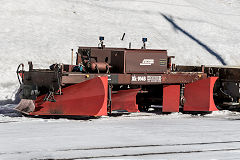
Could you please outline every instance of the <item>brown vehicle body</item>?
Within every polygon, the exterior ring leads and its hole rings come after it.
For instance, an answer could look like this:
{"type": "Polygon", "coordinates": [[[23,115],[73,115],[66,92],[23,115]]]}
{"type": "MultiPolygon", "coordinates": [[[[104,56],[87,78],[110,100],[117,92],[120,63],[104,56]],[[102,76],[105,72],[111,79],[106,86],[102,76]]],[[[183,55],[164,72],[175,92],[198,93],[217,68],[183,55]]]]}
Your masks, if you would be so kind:
{"type": "Polygon", "coordinates": [[[136,101],[141,111],[147,110],[152,105],[163,105],[164,87],[170,85],[179,86],[180,91],[180,105],[184,105],[184,91],[185,85],[214,76],[219,77],[219,78],[214,87],[214,100],[216,105],[220,108],[234,109],[238,111],[240,94],[239,92],[240,72],[239,68],[210,67],[200,66],[177,66],[171,63],[172,56],[167,56],[167,50],[138,49],[116,48],[107,48],[103,45],[100,47],[79,47],[76,56],[76,65],[62,64],[63,65],[54,64],[48,69],[43,70],[37,69],[33,69],[32,63],[29,63],[29,71],[16,71],[19,73],[24,73],[23,81],[21,86],[22,90],[21,94],[21,98],[34,100],[41,95],[48,94],[50,91],[57,94],[61,94],[61,90],[66,87],[84,82],[97,77],[108,76],[108,85],[111,92],[118,92],[122,90],[141,88],[136,98],[136,101]]]}

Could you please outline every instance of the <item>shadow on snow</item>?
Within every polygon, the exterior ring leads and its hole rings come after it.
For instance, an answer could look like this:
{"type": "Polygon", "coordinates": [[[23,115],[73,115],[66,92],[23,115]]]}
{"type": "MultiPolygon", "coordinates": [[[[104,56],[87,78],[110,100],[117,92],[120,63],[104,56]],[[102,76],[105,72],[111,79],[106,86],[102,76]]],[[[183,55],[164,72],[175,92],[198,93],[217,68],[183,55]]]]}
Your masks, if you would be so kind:
{"type": "Polygon", "coordinates": [[[168,16],[162,13],[160,13],[161,15],[162,16],[172,25],[174,29],[181,32],[185,35],[191,39],[199,45],[208,52],[212,55],[216,57],[218,61],[219,61],[223,64],[221,65],[227,65],[223,58],[216,52],[214,51],[208,46],[202,42],[198,39],[196,38],[192,35],[186,31],[174,22],[173,18],[170,16],[168,16]]]}

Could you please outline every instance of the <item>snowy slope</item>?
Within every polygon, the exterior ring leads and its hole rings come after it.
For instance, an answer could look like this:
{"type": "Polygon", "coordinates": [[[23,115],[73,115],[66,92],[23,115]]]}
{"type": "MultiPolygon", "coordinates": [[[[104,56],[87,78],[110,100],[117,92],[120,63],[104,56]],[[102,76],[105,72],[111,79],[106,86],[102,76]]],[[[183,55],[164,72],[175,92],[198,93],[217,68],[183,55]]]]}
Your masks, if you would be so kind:
{"type": "Polygon", "coordinates": [[[141,48],[141,37],[148,37],[147,48],[155,48],[168,49],[170,55],[176,56],[175,63],[179,64],[194,65],[222,65],[224,64],[238,66],[240,65],[240,56],[239,52],[240,44],[240,4],[239,0],[213,0],[209,1],[205,0],[152,0],[150,1],[142,0],[57,0],[1,0],[0,11],[0,71],[0,100],[14,99],[14,94],[18,88],[18,84],[15,72],[18,64],[23,62],[27,67],[27,61],[33,61],[36,67],[47,67],[51,64],[57,62],[70,63],[70,50],[73,48],[76,52],[77,46],[81,45],[96,46],[98,42],[98,35],[104,35],[106,46],[127,47],[129,42],[132,42],[132,48],[141,48]],[[124,41],[120,41],[120,38],[125,31],[126,36],[124,41]]]}

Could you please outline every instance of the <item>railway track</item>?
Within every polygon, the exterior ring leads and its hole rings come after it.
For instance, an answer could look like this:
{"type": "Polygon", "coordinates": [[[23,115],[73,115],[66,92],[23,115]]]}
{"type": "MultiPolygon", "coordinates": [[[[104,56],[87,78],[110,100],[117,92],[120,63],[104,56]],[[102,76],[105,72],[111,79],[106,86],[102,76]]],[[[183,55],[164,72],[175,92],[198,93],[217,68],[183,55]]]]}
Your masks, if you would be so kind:
{"type": "MultiPolygon", "coordinates": [[[[240,139],[235,141],[217,141],[207,142],[185,143],[163,144],[157,144],[135,145],[114,146],[100,147],[79,148],[61,149],[57,150],[47,151],[45,156],[43,156],[33,158],[39,160],[48,159],[60,159],[64,160],[81,159],[101,159],[112,158],[135,157],[150,156],[165,155],[188,154],[194,153],[215,152],[221,152],[240,151],[240,139]],[[75,155],[72,157],[66,157],[66,155],[75,155]]],[[[0,155],[12,154],[13,155],[17,154],[34,155],[38,155],[38,151],[26,151],[24,152],[0,153],[0,155]]]]}
{"type": "MultiPolygon", "coordinates": [[[[59,158],[56,160],[67,160],[84,159],[89,159],[112,158],[129,157],[137,157],[144,156],[159,155],[176,154],[182,154],[193,153],[210,152],[228,151],[240,151],[240,148],[228,148],[224,149],[217,149],[201,150],[196,150],[186,151],[170,152],[158,152],[137,154],[126,154],[116,155],[96,156],[83,157],[71,158],[67,158],[59,159],[59,158]]],[[[55,160],[57,159],[52,159],[46,158],[49,160],[55,160]]],[[[37,159],[40,160],[46,160],[44,159],[37,159]]]]}
{"type": "Polygon", "coordinates": [[[106,150],[113,149],[130,148],[151,147],[160,147],[177,146],[185,146],[196,145],[200,145],[217,144],[224,144],[235,143],[239,143],[240,145],[240,140],[238,141],[226,141],[220,142],[222,141],[210,142],[204,142],[200,143],[202,142],[196,143],[184,143],[168,144],[158,144],[142,145],[133,145],[119,146],[103,147],[84,148],[73,149],[57,150],[55,151],[62,151],[79,150],[102,150],[102,149],[106,150]]]}

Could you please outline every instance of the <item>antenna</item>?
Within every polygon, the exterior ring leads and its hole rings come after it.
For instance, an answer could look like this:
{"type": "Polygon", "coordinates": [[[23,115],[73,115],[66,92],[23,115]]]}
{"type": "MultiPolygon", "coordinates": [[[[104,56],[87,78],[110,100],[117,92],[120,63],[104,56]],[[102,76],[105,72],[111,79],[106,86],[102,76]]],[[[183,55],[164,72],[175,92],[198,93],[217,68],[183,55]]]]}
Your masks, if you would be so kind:
{"type": "Polygon", "coordinates": [[[73,65],[73,49],[71,49],[72,53],[71,51],[71,65],[73,65]]]}
{"type": "Polygon", "coordinates": [[[125,35],[125,33],[124,32],[121,39],[123,42],[125,35]]]}
{"type": "Polygon", "coordinates": [[[129,42],[129,49],[131,49],[131,42],[129,42]]]}

